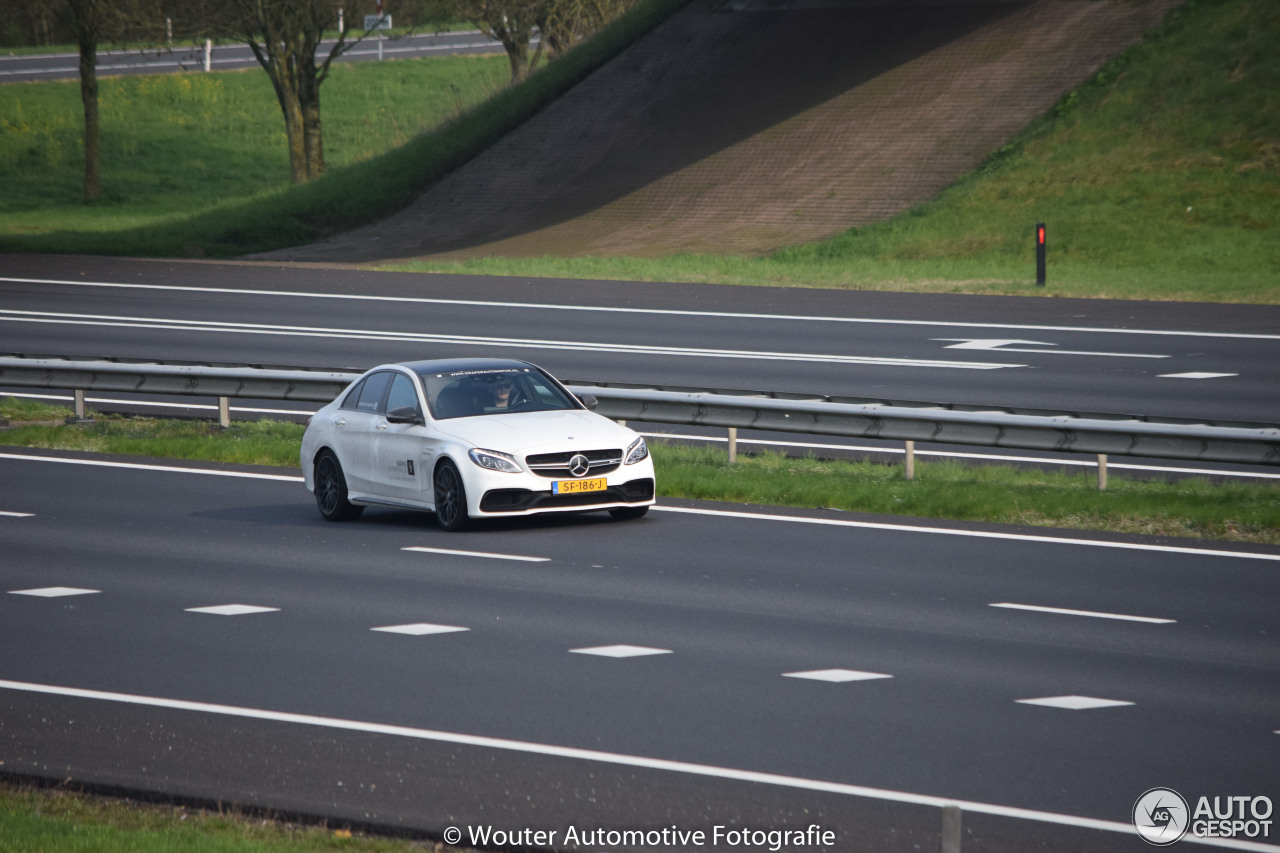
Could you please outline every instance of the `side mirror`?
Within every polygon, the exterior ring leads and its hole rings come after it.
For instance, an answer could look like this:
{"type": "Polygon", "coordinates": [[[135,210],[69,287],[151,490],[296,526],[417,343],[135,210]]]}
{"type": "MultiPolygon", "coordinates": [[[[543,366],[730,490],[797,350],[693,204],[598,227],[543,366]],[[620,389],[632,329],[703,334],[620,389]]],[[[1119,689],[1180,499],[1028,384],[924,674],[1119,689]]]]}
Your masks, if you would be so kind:
{"type": "Polygon", "coordinates": [[[392,424],[406,424],[425,425],[425,421],[417,412],[413,407],[409,406],[395,408],[386,413],[386,420],[392,424]]]}
{"type": "Polygon", "coordinates": [[[587,393],[580,396],[579,399],[582,404],[590,411],[595,411],[599,405],[598,400],[595,395],[587,393]]]}

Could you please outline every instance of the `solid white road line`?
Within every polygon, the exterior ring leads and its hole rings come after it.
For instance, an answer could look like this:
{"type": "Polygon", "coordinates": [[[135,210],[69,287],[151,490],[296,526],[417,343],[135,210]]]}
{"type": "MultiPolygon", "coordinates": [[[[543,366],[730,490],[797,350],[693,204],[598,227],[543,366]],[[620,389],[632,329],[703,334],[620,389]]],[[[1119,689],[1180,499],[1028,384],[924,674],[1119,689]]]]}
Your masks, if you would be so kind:
{"type": "Polygon", "coordinates": [[[0,309],[0,321],[241,334],[272,336],[370,340],[415,343],[447,344],[493,348],[522,348],[667,356],[917,367],[981,370],[1027,367],[1023,364],[825,354],[689,348],[595,342],[488,337],[392,331],[190,320],[174,318],[145,318],[124,316],[22,311],[0,309]]]}
{"type": "Polygon", "coordinates": [[[716,516],[754,521],[758,520],[880,530],[1052,544],[1072,545],[1167,553],[1280,561],[1280,555],[1271,554],[1119,542],[1052,536],[1044,536],[909,525],[797,516],[785,516],[746,512],[663,506],[653,506],[654,510],[677,513],[716,516]]]}
{"type": "Polygon", "coordinates": [[[530,562],[549,562],[550,558],[493,553],[414,546],[401,548],[405,551],[460,556],[530,562]]]}
{"type": "Polygon", "coordinates": [[[1054,614],[1071,615],[1104,619],[1156,624],[1175,624],[1176,620],[1171,619],[1147,617],[1080,610],[1010,603],[991,603],[990,607],[1054,614]]]}
{"type": "MultiPolygon", "coordinates": [[[[937,807],[957,806],[967,812],[1128,834],[1136,832],[1132,824],[1007,806],[738,769],[483,736],[226,705],[4,680],[0,680],[0,689],[218,715],[373,734],[579,760],[842,795],[892,802],[937,807]]],[[[1278,853],[1280,846],[1223,839],[1204,839],[1187,837],[1182,841],[1232,849],[1278,853]]]]}
{"type": "MultiPolygon", "coordinates": [[[[1097,468],[1099,463],[1094,459],[1082,460],[957,451],[922,450],[918,448],[914,451],[916,456],[1014,462],[1018,463],[1097,468]]],[[[802,449],[906,455],[905,448],[888,446],[849,445],[746,438],[738,437],[738,444],[771,447],[788,447],[802,449]]],[[[1120,463],[1109,461],[1108,468],[1138,471],[1268,479],[1280,479],[1280,474],[1274,473],[1120,463]]],[[[643,432],[643,437],[650,438],[728,444],[728,437],[655,432],[643,432]]]]}
{"type": "MultiPolygon", "coordinates": [[[[1263,553],[1105,541],[1077,538],[1006,533],[847,520],[667,506],[653,506],[656,511],[730,518],[892,531],[1053,544],[1075,545],[1141,551],[1276,561],[1280,561],[1280,555],[1263,553]]],[[[9,459],[29,461],[194,474],[302,483],[302,476],[263,474],[252,472],[224,471],[176,466],[118,462],[92,459],[77,459],[10,453],[0,450],[0,460],[9,459]]]]}
{"type": "Polygon", "coordinates": [[[143,463],[131,463],[105,460],[65,458],[12,453],[0,451],[0,459],[13,459],[17,460],[101,467],[203,475],[302,483],[304,479],[298,475],[280,475],[250,472],[215,470],[180,466],[143,463]]]}
{"type": "Polygon", "coordinates": [[[757,320],[770,320],[934,327],[952,327],[1052,331],[1263,340],[1280,340],[1280,335],[1273,334],[1106,328],[1054,325],[1015,324],[800,315],[572,305],[369,295],[365,294],[338,294],[277,290],[264,290],[105,282],[0,277],[0,282],[60,285],[95,288],[113,288],[243,295],[407,303],[548,310],[727,318],[757,320]]]}

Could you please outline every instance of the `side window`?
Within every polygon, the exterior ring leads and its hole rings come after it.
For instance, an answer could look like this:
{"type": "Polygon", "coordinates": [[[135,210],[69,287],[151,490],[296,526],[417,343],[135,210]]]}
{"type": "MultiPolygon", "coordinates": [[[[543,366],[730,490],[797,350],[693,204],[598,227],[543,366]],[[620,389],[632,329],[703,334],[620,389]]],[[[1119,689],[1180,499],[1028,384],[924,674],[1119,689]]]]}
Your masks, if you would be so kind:
{"type": "Polygon", "coordinates": [[[342,408],[367,413],[374,413],[381,411],[380,403],[393,374],[385,371],[369,376],[345,398],[342,408]]]}
{"type": "Polygon", "coordinates": [[[341,405],[341,409],[353,410],[357,409],[357,405],[367,379],[356,384],[346,395],[341,405]]]}
{"type": "Polygon", "coordinates": [[[386,411],[390,412],[395,409],[403,407],[409,407],[420,413],[420,408],[416,390],[412,381],[406,375],[397,373],[391,381],[391,386],[386,405],[386,411]]]}

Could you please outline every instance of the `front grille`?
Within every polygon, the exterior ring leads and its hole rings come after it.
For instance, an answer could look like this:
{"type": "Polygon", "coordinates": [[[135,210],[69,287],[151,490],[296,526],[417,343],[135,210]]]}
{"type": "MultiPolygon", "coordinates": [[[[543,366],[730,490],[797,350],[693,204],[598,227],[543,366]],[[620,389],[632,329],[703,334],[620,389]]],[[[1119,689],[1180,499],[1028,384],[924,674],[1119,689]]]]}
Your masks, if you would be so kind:
{"type": "Polygon", "coordinates": [[[620,466],[623,456],[623,451],[615,449],[602,450],[574,451],[531,455],[526,458],[526,462],[533,473],[547,478],[556,479],[597,476],[611,472],[620,466]],[[587,458],[589,467],[588,471],[581,475],[576,475],[569,469],[569,461],[579,453],[587,458]]]}
{"type": "Polygon", "coordinates": [[[551,509],[577,507],[588,507],[605,504],[649,502],[654,496],[654,481],[650,478],[630,481],[603,491],[562,495],[555,495],[549,492],[538,492],[521,489],[492,490],[484,494],[480,503],[480,509],[485,512],[497,513],[506,512],[518,512],[536,509],[551,509]]]}

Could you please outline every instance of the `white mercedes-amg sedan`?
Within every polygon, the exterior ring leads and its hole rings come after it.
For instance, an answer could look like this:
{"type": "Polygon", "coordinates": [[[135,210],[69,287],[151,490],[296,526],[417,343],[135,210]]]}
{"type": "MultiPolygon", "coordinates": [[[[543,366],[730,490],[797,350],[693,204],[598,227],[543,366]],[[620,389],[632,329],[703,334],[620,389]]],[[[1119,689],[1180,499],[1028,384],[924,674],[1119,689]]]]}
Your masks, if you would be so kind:
{"type": "Polygon", "coordinates": [[[377,505],[433,511],[445,530],[460,530],[479,518],[607,509],[617,519],[642,517],[655,498],[655,471],[644,439],[635,432],[591,411],[595,399],[580,400],[544,370],[527,362],[502,359],[449,359],[381,365],[365,373],[309,420],[299,453],[307,489],[313,492],[321,515],[331,522],[359,517],[365,506],[377,505]]]}

